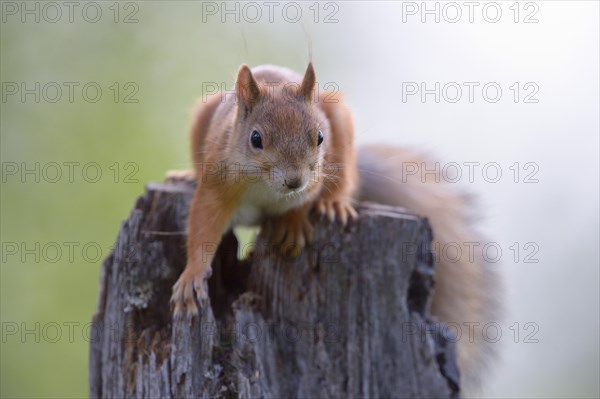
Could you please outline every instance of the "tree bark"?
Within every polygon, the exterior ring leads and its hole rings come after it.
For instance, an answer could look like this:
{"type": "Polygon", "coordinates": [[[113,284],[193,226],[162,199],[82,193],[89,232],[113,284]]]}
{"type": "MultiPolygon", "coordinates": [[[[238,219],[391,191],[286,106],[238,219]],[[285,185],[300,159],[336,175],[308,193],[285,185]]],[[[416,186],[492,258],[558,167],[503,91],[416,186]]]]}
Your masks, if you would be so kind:
{"type": "Polygon", "coordinates": [[[283,258],[259,236],[250,259],[238,261],[236,236],[230,232],[225,235],[217,251],[209,284],[210,299],[197,316],[173,319],[169,304],[171,288],[186,264],[185,235],[188,204],[194,191],[193,182],[178,181],[162,184],[149,184],[144,195],[138,199],[130,216],[122,225],[113,252],[103,263],[98,304],[92,323],[90,358],[90,396],[94,398],[218,397],[313,398],[380,397],[457,397],[459,388],[454,346],[428,314],[433,281],[433,260],[430,252],[431,232],[427,221],[398,209],[372,204],[360,204],[358,219],[345,228],[338,224],[314,219],[314,240],[296,260],[283,258]]]}

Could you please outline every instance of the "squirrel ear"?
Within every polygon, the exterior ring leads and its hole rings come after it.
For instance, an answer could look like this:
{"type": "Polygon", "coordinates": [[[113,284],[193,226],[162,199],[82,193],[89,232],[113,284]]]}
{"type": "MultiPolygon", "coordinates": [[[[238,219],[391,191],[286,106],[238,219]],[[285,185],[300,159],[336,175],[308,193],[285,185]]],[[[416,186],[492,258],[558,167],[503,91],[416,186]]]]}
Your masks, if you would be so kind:
{"type": "Polygon", "coordinates": [[[236,84],[236,93],[238,100],[248,108],[257,102],[260,95],[260,90],[258,84],[255,79],[249,67],[244,63],[240,68],[238,72],[236,84]]]}
{"type": "Polygon", "coordinates": [[[309,63],[302,81],[300,88],[300,93],[308,102],[312,101],[313,97],[314,90],[316,82],[316,76],[314,68],[311,61],[309,63]]]}

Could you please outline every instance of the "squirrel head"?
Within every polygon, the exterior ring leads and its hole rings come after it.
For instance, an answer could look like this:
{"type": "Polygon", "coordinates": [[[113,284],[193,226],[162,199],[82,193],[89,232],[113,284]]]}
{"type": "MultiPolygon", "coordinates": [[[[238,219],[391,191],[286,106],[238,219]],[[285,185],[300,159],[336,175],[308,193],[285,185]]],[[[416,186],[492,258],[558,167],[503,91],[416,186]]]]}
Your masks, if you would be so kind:
{"type": "Polygon", "coordinates": [[[237,110],[234,128],[235,148],[231,157],[237,160],[241,165],[260,172],[254,181],[263,183],[277,195],[293,197],[299,199],[319,190],[319,176],[328,145],[329,123],[314,98],[316,78],[313,66],[309,64],[301,81],[297,75],[288,70],[281,69],[278,73],[269,73],[270,69],[257,70],[253,73],[248,66],[242,65],[238,72],[236,86],[237,110]]]}

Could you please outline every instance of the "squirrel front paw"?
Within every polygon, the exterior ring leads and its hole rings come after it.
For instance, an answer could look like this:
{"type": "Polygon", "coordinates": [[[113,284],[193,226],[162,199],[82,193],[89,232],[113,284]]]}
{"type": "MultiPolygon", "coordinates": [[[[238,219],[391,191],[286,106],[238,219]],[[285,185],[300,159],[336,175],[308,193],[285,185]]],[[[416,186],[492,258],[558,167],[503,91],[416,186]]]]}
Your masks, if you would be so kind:
{"type": "Polygon", "coordinates": [[[345,226],[349,220],[355,220],[358,216],[357,212],[348,200],[341,200],[321,198],[316,201],[313,207],[313,212],[315,212],[321,216],[326,216],[332,222],[337,219],[345,226]]]}
{"type": "Polygon", "coordinates": [[[198,309],[195,298],[197,300],[201,307],[207,298],[207,287],[205,279],[207,277],[202,272],[187,266],[173,287],[171,299],[171,303],[173,306],[173,314],[177,317],[185,313],[189,315],[198,315],[198,309]]]}
{"type": "Polygon", "coordinates": [[[268,242],[277,248],[282,255],[290,257],[297,257],[308,243],[312,241],[313,231],[312,226],[304,212],[300,212],[290,211],[281,217],[269,220],[263,227],[264,234],[266,235],[268,242]]]}

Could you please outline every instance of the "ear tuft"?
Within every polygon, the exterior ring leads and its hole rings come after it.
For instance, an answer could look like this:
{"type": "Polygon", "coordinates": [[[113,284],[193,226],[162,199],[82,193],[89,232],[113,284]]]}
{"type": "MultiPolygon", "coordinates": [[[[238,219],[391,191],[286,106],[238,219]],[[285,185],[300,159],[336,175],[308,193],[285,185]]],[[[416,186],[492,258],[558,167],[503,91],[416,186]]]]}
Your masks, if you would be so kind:
{"type": "Polygon", "coordinates": [[[312,62],[309,62],[308,66],[304,75],[300,88],[300,95],[310,102],[313,98],[316,82],[316,76],[314,68],[312,62]]]}
{"type": "Polygon", "coordinates": [[[236,94],[239,101],[247,108],[251,108],[258,100],[260,96],[260,89],[249,67],[245,63],[239,68],[236,83],[236,94]]]}

